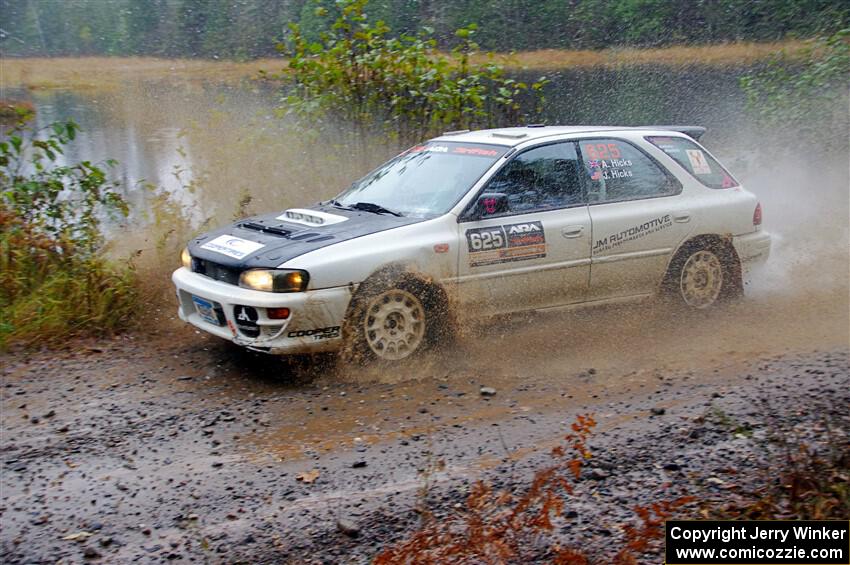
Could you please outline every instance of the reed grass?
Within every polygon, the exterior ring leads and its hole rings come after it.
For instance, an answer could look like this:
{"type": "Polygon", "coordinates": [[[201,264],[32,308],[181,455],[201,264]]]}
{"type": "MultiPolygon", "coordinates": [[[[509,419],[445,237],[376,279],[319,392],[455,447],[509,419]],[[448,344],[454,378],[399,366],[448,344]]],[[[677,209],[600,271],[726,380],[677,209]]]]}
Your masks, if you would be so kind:
{"type": "MultiPolygon", "coordinates": [[[[147,57],[60,57],[56,58],[0,58],[0,87],[5,88],[48,89],[105,89],[114,88],[131,81],[169,80],[232,83],[258,78],[261,71],[275,72],[285,66],[286,60],[282,58],[266,58],[243,62],[194,59],[163,59],[147,57]]],[[[723,66],[748,65],[768,58],[781,51],[792,57],[805,49],[806,41],[790,40],[781,42],[763,43],[741,42],[712,45],[676,46],[649,49],[615,48],[595,51],[550,49],[515,53],[477,54],[471,59],[476,63],[483,63],[491,59],[513,70],[545,70],[651,64],[675,67],[694,65],[723,66]]]]}

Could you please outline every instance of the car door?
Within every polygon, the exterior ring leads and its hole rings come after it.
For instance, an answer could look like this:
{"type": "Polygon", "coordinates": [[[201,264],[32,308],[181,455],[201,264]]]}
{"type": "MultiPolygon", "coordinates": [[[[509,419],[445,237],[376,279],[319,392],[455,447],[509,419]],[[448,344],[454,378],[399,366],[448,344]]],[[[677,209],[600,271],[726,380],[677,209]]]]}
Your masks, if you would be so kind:
{"type": "Polygon", "coordinates": [[[562,305],[584,300],[588,289],[591,226],[581,179],[581,165],[574,142],[556,142],[520,151],[494,175],[459,220],[459,295],[464,307],[478,314],[492,314],[562,305]]]}
{"type": "Polygon", "coordinates": [[[590,284],[588,299],[593,300],[640,295],[654,292],[661,280],[672,253],[691,231],[691,213],[687,197],[683,195],[681,183],[652,158],[630,142],[621,139],[596,138],[580,140],[579,149],[586,176],[588,205],[593,231],[590,284]]]}

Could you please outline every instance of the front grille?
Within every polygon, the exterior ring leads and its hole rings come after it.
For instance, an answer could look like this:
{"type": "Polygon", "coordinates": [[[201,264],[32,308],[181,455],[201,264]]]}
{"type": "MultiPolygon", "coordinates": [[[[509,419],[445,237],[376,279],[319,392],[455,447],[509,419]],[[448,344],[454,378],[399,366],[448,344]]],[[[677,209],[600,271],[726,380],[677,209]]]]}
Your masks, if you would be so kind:
{"type": "Polygon", "coordinates": [[[256,309],[250,306],[236,305],[234,308],[234,318],[236,322],[236,326],[240,333],[248,337],[255,338],[260,335],[260,328],[258,324],[258,313],[256,309]]]}
{"type": "Polygon", "coordinates": [[[197,258],[193,258],[192,265],[192,271],[209,277],[209,278],[234,285],[238,285],[240,273],[241,271],[237,268],[228,267],[211,261],[197,258]]]}

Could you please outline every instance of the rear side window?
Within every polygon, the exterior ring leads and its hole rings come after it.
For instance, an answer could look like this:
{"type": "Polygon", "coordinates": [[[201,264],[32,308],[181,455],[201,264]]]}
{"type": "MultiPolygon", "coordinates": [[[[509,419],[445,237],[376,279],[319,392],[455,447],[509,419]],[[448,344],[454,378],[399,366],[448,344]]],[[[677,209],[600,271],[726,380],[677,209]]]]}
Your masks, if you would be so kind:
{"type": "Polygon", "coordinates": [[[680,184],[663,170],[654,160],[632,145],[622,140],[601,138],[581,140],[579,145],[586,175],[588,200],[589,204],[632,200],[672,195],[678,193],[681,188],[680,184]]]}
{"type": "Polygon", "coordinates": [[[712,156],[707,153],[698,145],[687,138],[652,136],[645,139],[663,151],[705,186],[715,189],[731,188],[740,185],[712,156]]]}

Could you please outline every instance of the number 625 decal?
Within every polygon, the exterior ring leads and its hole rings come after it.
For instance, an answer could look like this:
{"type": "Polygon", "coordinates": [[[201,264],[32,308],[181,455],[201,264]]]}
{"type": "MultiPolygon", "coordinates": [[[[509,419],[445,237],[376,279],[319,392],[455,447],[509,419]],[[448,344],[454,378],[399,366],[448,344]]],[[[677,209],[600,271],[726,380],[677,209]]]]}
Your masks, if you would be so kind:
{"type": "Polygon", "coordinates": [[[487,251],[506,247],[506,238],[504,230],[502,226],[493,226],[491,227],[471,229],[466,232],[469,252],[487,251]]]}

